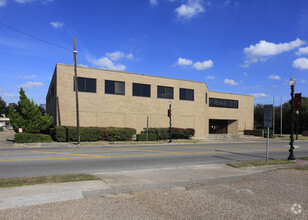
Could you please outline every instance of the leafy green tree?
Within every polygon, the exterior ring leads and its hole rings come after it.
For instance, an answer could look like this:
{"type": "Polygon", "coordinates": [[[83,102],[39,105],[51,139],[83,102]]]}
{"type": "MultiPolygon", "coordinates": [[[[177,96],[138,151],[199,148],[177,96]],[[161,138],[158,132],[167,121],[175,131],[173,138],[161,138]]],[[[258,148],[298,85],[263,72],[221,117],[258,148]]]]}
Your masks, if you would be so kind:
{"type": "Polygon", "coordinates": [[[263,129],[264,125],[263,127],[264,121],[264,106],[261,104],[257,104],[254,108],[254,121],[255,129],[263,129]]]}
{"type": "Polygon", "coordinates": [[[5,101],[0,97],[0,115],[3,114],[7,115],[8,112],[8,108],[5,101]]]}
{"type": "Polygon", "coordinates": [[[42,114],[37,104],[35,104],[32,99],[32,101],[29,100],[25,94],[24,90],[21,88],[19,94],[20,92],[20,99],[18,102],[18,106],[17,108],[12,105],[10,105],[9,110],[9,114],[10,122],[16,133],[18,130],[18,128],[22,128],[24,132],[29,133],[46,133],[52,124],[53,120],[52,116],[46,115],[42,115],[42,114]]]}

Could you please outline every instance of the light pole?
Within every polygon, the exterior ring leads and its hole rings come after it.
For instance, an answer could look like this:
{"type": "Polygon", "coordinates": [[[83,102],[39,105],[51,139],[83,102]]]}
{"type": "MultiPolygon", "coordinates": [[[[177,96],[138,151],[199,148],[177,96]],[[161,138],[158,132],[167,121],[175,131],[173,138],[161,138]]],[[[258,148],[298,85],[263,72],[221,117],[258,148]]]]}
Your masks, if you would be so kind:
{"type": "Polygon", "coordinates": [[[290,146],[289,152],[290,152],[288,159],[289,160],[294,160],[296,159],[293,153],[294,147],[293,145],[294,141],[293,135],[294,133],[294,88],[296,81],[296,80],[293,76],[289,81],[289,82],[291,89],[291,112],[290,110],[291,116],[291,126],[290,143],[289,142],[290,146]]]}
{"type": "Polygon", "coordinates": [[[172,124],[171,118],[172,116],[171,108],[172,104],[172,101],[169,101],[169,143],[173,142],[172,141],[172,128],[171,130],[172,124]]]}
{"type": "Polygon", "coordinates": [[[296,140],[298,140],[298,123],[299,125],[298,118],[299,112],[297,109],[296,114],[296,140]]]}

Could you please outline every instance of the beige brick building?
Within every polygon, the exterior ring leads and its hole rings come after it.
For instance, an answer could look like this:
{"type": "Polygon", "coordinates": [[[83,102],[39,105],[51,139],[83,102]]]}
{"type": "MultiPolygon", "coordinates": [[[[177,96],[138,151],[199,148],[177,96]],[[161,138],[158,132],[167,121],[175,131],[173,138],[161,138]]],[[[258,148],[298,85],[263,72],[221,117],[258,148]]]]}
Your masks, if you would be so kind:
{"type": "MultiPolygon", "coordinates": [[[[243,134],[243,130],[248,129],[253,129],[253,120],[254,100],[252,96],[225,93],[209,91],[205,83],[139,74],[107,70],[83,67],[77,67],[78,80],[80,123],[80,127],[129,127],[136,128],[138,133],[146,127],[147,115],[149,118],[149,127],[169,127],[169,119],[167,115],[167,111],[169,107],[169,101],[172,101],[172,127],[189,128],[194,128],[196,132],[195,137],[202,137],[206,136],[210,133],[243,134]]],[[[74,86],[74,67],[70,65],[57,64],[49,88],[46,98],[47,113],[54,117],[54,125],[72,126],[76,126],[76,108],[74,86]]]]}

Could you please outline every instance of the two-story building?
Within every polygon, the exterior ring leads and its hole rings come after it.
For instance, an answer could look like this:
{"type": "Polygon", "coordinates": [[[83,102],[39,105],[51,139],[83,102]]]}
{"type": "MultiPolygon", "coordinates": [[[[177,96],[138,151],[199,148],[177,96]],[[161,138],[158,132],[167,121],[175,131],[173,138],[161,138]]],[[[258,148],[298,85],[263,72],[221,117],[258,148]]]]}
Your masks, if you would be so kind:
{"type": "MultiPolygon", "coordinates": [[[[230,134],[243,134],[244,129],[253,129],[254,105],[254,97],[247,95],[243,95],[210,91],[205,83],[192,81],[184,80],[140,74],[83,67],[78,66],[78,84],[80,127],[129,127],[137,129],[138,133],[146,127],[147,121],[147,117],[149,117],[149,127],[169,127],[169,119],[167,115],[167,111],[169,107],[169,101],[172,101],[172,127],[187,128],[194,128],[196,132],[194,137],[204,137],[211,133],[230,134]]],[[[54,117],[54,125],[71,126],[76,126],[76,103],[74,87],[74,66],[61,64],[57,64],[52,78],[46,98],[46,103],[47,113],[54,117]]]]}

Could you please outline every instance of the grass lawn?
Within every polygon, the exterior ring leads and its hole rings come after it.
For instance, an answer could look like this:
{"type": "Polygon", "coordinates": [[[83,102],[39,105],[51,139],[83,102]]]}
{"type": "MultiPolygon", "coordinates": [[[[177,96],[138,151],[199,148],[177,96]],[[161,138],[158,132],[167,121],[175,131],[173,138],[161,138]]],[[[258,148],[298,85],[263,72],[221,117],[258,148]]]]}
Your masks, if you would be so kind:
{"type": "Polygon", "coordinates": [[[80,181],[95,180],[99,180],[101,179],[97,177],[92,175],[84,174],[68,174],[66,175],[45,176],[33,177],[28,177],[14,178],[0,179],[0,188],[8,187],[12,187],[28,185],[32,185],[46,183],[54,183],[71,182],[80,181]]]}
{"type": "Polygon", "coordinates": [[[296,162],[292,162],[284,160],[268,160],[268,162],[267,162],[264,160],[260,160],[256,161],[252,161],[236,162],[228,163],[226,164],[235,168],[243,168],[248,167],[261,166],[274,165],[289,164],[293,164],[296,162]]]}
{"type": "Polygon", "coordinates": [[[308,160],[308,157],[299,157],[301,158],[297,158],[303,160],[308,160]]]}
{"type": "MultiPolygon", "coordinates": [[[[280,139],[283,140],[290,140],[290,135],[285,134],[281,136],[280,135],[280,139]]],[[[308,140],[308,136],[302,136],[300,133],[298,136],[298,140],[308,140]]],[[[294,134],[294,141],[296,138],[296,134],[294,134]]],[[[279,137],[276,133],[275,137],[276,136],[279,137]]]]}
{"type": "MultiPolygon", "coordinates": [[[[119,145],[137,145],[154,144],[164,144],[169,142],[169,140],[161,140],[159,141],[120,141],[110,142],[104,141],[86,142],[81,142],[80,145],[110,145],[114,144],[119,145]]],[[[181,139],[177,140],[172,140],[173,143],[192,143],[194,144],[200,142],[200,140],[186,140],[181,139]]]]}
{"type": "Polygon", "coordinates": [[[298,166],[290,168],[291,169],[293,169],[303,171],[308,171],[308,165],[304,165],[306,166],[298,166]]]}

